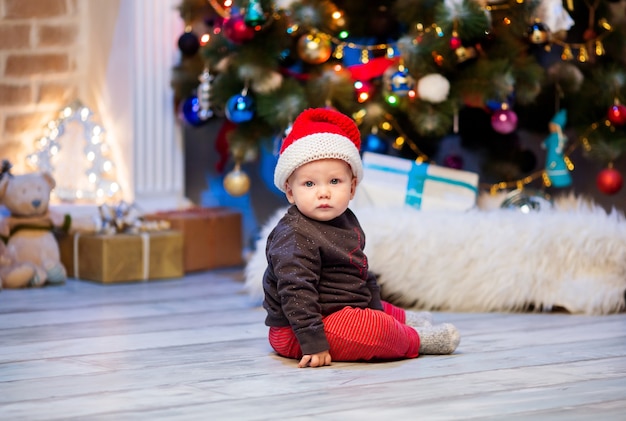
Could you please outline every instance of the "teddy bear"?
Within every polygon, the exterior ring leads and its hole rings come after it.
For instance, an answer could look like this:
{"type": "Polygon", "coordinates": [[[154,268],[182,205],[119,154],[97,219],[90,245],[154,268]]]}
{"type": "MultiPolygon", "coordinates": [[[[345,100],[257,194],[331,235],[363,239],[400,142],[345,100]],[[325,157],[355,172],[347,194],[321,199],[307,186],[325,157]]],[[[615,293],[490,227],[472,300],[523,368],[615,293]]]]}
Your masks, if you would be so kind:
{"type": "Polygon", "coordinates": [[[31,284],[36,284],[40,281],[36,275],[36,270],[34,265],[30,263],[20,263],[16,262],[15,257],[11,254],[3,241],[0,241],[0,288],[21,288],[31,286],[31,284]]]}
{"type": "MultiPolygon", "coordinates": [[[[27,270],[28,265],[32,265],[35,273],[29,278],[28,286],[41,286],[47,284],[63,284],[67,278],[67,272],[60,259],[60,249],[53,231],[77,232],[97,232],[97,224],[94,218],[84,221],[49,209],[50,194],[56,185],[54,178],[49,172],[37,172],[15,175],[10,173],[11,164],[4,160],[0,169],[0,204],[4,205],[9,214],[0,219],[0,235],[5,244],[8,265],[2,264],[3,270],[9,272],[5,275],[10,279],[20,278],[27,270]],[[16,273],[23,273],[19,277],[16,273]]],[[[6,286],[20,287],[25,285],[14,280],[6,286]]]]}

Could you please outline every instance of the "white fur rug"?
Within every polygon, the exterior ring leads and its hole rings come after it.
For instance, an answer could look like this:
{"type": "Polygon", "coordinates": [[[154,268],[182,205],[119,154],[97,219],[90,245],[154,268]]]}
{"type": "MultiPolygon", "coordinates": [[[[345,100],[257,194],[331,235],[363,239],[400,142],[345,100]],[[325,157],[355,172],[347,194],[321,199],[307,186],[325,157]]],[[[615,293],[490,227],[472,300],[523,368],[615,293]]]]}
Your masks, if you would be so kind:
{"type": "MultiPolygon", "coordinates": [[[[408,208],[396,209],[364,208],[354,209],[365,231],[367,240],[366,251],[372,271],[378,274],[383,299],[406,308],[457,312],[526,311],[546,311],[561,308],[569,312],[596,315],[624,311],[626,284],[626,221],[622,213],[615,211],[608,213],[600,207],[570,196],[557,202],[554,209],[525,214],[515,210],[493,209],[462,212],[422,212],[408,208]]],[[[264,252],[266,237],[285,210],[281,209],[264,225],[257,244],[246,265],[245,284],[250,297],[256,302],[262,301],[262,276],[266,265],[264,252]]],[[[490,208],[488,203],[482,208],[490,208]]]]}

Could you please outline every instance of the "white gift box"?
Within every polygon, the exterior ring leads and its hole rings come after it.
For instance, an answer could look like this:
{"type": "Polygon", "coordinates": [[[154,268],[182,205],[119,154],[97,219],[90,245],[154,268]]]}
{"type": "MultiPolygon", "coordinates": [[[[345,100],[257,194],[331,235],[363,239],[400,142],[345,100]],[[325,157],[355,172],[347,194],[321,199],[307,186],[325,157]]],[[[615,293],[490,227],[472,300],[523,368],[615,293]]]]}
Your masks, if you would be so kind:
{"type": "Polygon", "coordinates": [[[392,207],[409,206],[422,210],[452,210],[465,211],[475,206],[478,194],[478,187],[479,177],[477,173],[449,168],[426,163],[418,163],[414,161],[402,158],[368,152],[364,152],[363,157],[364,178],[359,185],[353,203],[356,206],[392,207]]]}

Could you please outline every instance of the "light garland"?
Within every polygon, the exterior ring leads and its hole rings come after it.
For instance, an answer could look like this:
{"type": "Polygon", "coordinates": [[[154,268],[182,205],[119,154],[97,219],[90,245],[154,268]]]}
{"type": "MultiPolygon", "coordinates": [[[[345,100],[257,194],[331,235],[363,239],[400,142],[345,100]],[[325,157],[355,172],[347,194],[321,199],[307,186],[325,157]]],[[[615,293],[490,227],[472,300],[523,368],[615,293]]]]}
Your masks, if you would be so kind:
{"type": "MultiPolygon", "coordinates": [[[[583,64],[590,60],[590,55],[601,56],[605,54],[602,40],[614,30],[604,18],[597,23],[606,31],[583,42],[567,42],[555,37],[549,37],[544,47],[548,52],[552,46],[560,46],[563,50],[560,58],[565,61],[576,59],[583,64]]],[[[398,42],[382,43],[372,45],[344,40],[349,35],[340,32],[338,36],[325,34],[334,46],[332,57],[340,60],[345,57],[345,49],[360,50],[359,62],[366,65],[370,60],[371,53],[385,50],[387,58],[392,59],[402,55],[398,50],[398,42]]],[[[416,162],[430,162],[431,160],[403,130],[391,114],[385,112],[384,117],[385,121],[375,126],[385,131],[397,133],[392,145],[395,149],[401,149],[405,144],[417,155],[416,162]]],[[[551,182],[546,172],[543,168],[517,180],[498,182],[493,184],[481,183],[480,188],[489,191],[494,194],[500,191],[514,188],[519,189],[541,178],[545,187],[551,187],[551,182]]],[[[580,145],[588,151],[591,147],[588,138],[602,123],[594,123],[564,152],[563,158],[569,171],[573,170],[574,166],[569,156],[580,145]]],[[[485,12],[505,11],[523,4],[526,0],[485,0],[481,3],[485,12]]],[[[216,12],[224,18],[229,18],[232,2],[228,0],[221,4],[216,0],[207,0],[216,12]]],[[[418,35],[433,32],[439,37],[445,36],[442,25],[434,23],[426,27],[419,23],[416,28],[418,35]]],[[[299,24],[295,23],[286,31],[290,35],[296,35],[301,28],[299,24]]],[[[359,125],[361,124],[366,112],[362,110],[353,116],[359,125]]],[[[451,36],[457,36],[457,23],[455,19],[451,36]]],[[[512,23],[509,17],[505,16],[503,20],[507,25],[512,23]]],[[[412,41],[419,43],[419,35],[412,41]]],[[[270,15],[277,13],[273,10],[270,15]]],[[[325,33],[317,30],[316,33],[325,33]]]]}
{"type": "MultiPolygon", "coordinates": [[[[405,133],[392,115],[388,113],[384,113],[385,121],[376,125],[377,128],[389,133],[395,131],[397,134],[392,145],[396,149],[401,149],[405,144],[418,156],[414,159],[418,163],[431,162],[429,156],[419,149],[416,143],[405,133]]],[[[507,181],[503,181],[491,184],[487,183],[480,183],[479,188],[494,195],[501,191],[506,190],[517,189],[521,190],[526,186],[541,178],[545,187],[550,187],[551,183],[545,169],[541,169],[517,180],[507,181]]],[[[574,171],[574,165],[569,156],[581,145],[585,151],[589,152],[592,149],[589,138],[593,133],[600,128],[602,124],[607,125],[612,125],[608,120],[603,120],[605,121],[592,123],[578,138],[575,142],[571,143],[563,155],[563,158],[569,171],[574,171]]],[[[359,126],[362,124],[367,112],[362,109],[353,116],[359,126]]]]}
{"type": "Polygon", "coordinates": [[[595,38],[585,42],[565,42],[558,39],[549,40],[551,44],[560,46],[563,50],[561,54],[561,59],[564,61],[572,61],[575,56],[580,63],[586,63],[589,59],[590,46],[591,46],[594,54],[599,57],[604,55],[605,53],[604,47],[602,43],[602,39],[613,31],[610,28],[608,31],[595,37],[595,38]],[[574,54],[575,50],[579,53],[574,54]]]}
{"type": "MultiPolygon", "coordinates": [[[[402,129],[391,113],[383,113],[385,120],[381,123],[377,124],[378,128],[388,133],[393,131],[397,133],[392,146],[396,149],[401,149],[406,143],[409,147],[417,157],[415,161],[419,163],[431,161],[428,155],[421,151],[417,145],[402,129]]],[[[353,116],[358,126],[361,125],[368,112],[362,109],[353,116]]]]}
{"type": "Polygon", "coordinates": [[[93,112],[79,101],[76,101],[62,108],[57,119],[51,121],[44,127],[44,135],[35,141],[37,150],[26,157],[27,163],[39,171],[51,173],[56,181],[56,186],[52,195],[62,202],[77,203],[75,202],[103,203],[108,200],[116,200],[121,193],[119,184],[112,178],[115,166],[111,160],[105,157],[108,151],[108,146],[105,141],[105,130],[93,120],[93,112]]]}
{"type": "MultiPolygon", "coordinates": [[[[542,179],[546,187],[550,187],[550,182],[545,170],[540,170],[520,179],[508,182],[500,182],[493,184],[481,184],[480,186],[482,189],[490,191],[491,194],[495,194],[500,191],[515,188],[520,189],[536,180],[540,178],[542,179]]],[[[607,125],[611,125],[607,119],[601,122],[594,122],[580,135],[576,141],[572,143],[564,153],[563,157],[569,171],[573,170],[574,166],[569,157],[581,144],[585,151],[589,152],[592,148],[590,143],[589,138],[594,132],[600,128],[602,124],[607,125]]]]}

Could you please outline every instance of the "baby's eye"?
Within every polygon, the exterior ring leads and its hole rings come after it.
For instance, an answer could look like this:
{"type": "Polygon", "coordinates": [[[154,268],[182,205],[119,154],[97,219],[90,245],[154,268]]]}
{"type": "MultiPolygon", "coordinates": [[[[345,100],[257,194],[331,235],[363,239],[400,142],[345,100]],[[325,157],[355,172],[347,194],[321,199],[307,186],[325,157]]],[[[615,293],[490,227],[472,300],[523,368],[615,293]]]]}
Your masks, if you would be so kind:
{"type": "Polygon", "coordinates": [[[307,187],[312,187],[314,185],[312,181],[307,181],[303,184],[307,187]]]}
{"type": "Polygon", "coordinates": [[[341,181],[340,180],[336,178],[332,178],[334,179],[331,179],[330,183],[333,184],[337,184],[341,181]]]}

